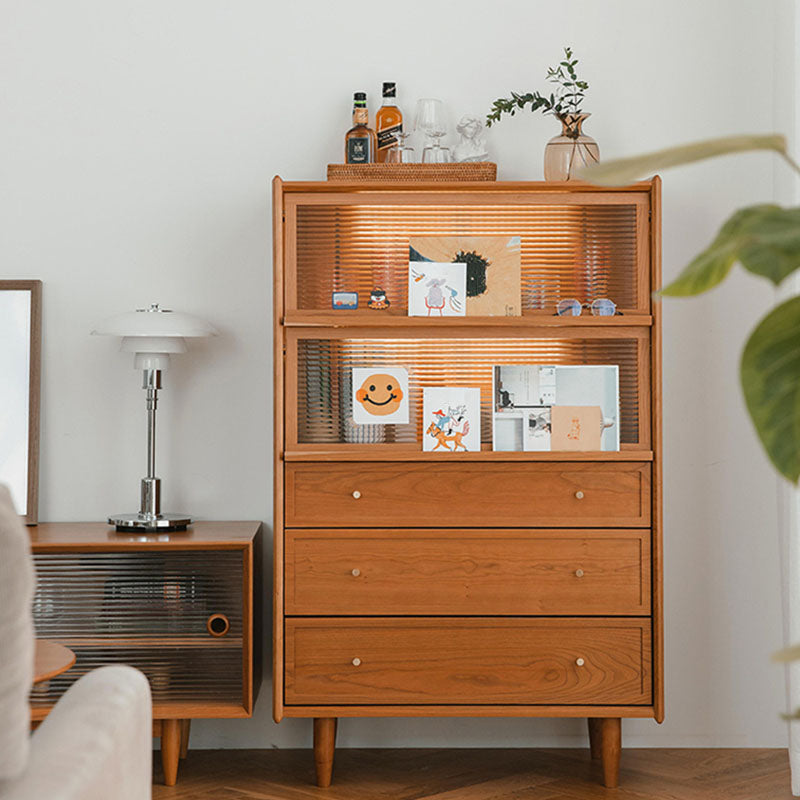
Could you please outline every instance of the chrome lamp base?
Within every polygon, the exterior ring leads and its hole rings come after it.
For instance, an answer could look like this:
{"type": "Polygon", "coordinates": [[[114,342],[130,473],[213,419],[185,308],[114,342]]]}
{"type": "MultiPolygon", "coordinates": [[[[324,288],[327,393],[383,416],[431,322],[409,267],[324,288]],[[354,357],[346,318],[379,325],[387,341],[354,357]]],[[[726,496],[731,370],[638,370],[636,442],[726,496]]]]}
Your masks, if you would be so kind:
{"type": "Polygon", "coordinates": [[[131,513],[108,516],[108,524],[116,526],[117,531],[161,532],[170,531],[180,531],[185,530],[192,520],[187,515],[177,514],[160,514],[154,517],[140,513],[131,513]]]}

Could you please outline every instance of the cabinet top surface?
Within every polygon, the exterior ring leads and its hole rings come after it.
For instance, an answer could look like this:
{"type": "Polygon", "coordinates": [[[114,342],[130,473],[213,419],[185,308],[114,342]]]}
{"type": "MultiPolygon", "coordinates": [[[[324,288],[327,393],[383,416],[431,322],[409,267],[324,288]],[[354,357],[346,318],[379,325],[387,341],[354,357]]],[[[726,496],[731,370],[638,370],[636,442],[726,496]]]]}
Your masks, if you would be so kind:
{"type": "Polygon", "coordinates": [[[489,192],[587,193],[602,192],[609,193],[650,191],[657,178],[653,178],[620,187],[601,186],[578,181],[557,182],[533,181],[413,181],[399,180],[395,181],[381,180],[347,181],[285,181],[279,176],[275,176],[275,182],[282,186],[283,192],[367,192],[430,191],[453,192],[466,191],[489,192]]]}
{"type": "Polygon", "coordinates": [[[139,551],[144,550],[243,549],[251,544],[261,529],[261,521],[204,521],[191,524],[185,531],[144,533],[140,532],[117,532],[114,527],[102,522],[49,522],[28,528],[32,549],[36,552],[82,549],[99,551],[120,550],[139,551]]]}

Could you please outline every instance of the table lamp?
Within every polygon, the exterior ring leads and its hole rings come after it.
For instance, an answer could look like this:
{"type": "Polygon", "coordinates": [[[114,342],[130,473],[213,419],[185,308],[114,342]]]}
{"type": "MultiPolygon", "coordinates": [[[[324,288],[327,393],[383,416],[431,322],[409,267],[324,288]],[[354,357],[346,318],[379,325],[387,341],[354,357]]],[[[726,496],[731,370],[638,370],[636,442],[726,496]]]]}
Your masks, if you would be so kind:
{"type": "Polygon", "coordinates": [[[155,474],[155,452],[156,414],[158,391],[161,387],[161,374],[169,365],[170,355],[186,352],[185,338],[210,336],[218,334],[212,325],[192,315],[159,308],[159,304],[153,304],[148,308],[115,315],[98,324],[91,333],[96,335],[122,336],[121,351],[135,354],[134,367],[143,371],[143,387],[146,391],[147,421],[147,476],[141,480],[140,509],[137,513],[111,515],[107,521],[119,531],[159,531],[184,530],[191,521],[189,515],[160,512],[161,481],[155,474]]]}

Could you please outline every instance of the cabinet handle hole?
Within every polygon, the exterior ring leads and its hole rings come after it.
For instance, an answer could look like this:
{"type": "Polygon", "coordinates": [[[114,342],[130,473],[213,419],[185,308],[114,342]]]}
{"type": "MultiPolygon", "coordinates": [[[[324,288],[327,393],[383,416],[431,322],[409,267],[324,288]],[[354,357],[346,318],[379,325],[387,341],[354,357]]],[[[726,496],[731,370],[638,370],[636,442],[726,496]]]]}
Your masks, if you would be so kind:
{"type": "Polygon", "coordinates": [[[212,614],[208,619],[206,625],[208,631],[211,636],[218,637],[226,636],[230,629],[230,623],[226,615],[217,613],[218,614],[212,614]]]}

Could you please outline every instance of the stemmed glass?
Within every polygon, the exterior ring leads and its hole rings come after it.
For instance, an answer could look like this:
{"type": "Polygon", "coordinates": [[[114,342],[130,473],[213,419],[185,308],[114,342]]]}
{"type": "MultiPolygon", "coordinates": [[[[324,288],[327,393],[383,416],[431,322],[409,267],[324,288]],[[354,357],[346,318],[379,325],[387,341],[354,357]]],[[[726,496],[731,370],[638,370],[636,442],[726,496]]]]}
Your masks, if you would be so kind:
{"type": "Polygon", "coordinates": [[[395,134],[398,140],[389,150],[387,154],[387,163],[415,163],[416,158],[414,149],[407,141],[411,134],[410,132],[406,132],[400,131],[395,134]]]}
{"type": "Polygon", "coordinates": [[[440,140],[447,134],[447,127],[444,109],[444,105],[441,100],[428,98],[417,100],[414,129],[422,132],[429,138],[423,150],[422,163],[448,163],[450,159],[450,152],[448,148],[442,146],[440,140]]]}

